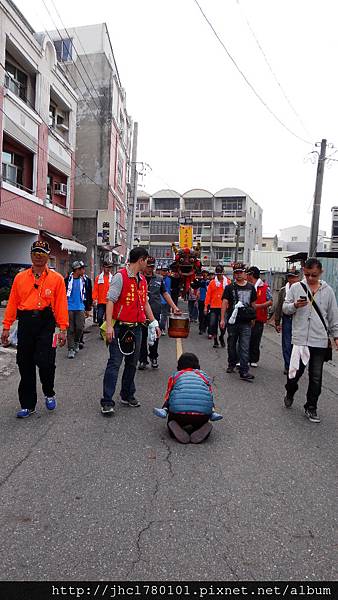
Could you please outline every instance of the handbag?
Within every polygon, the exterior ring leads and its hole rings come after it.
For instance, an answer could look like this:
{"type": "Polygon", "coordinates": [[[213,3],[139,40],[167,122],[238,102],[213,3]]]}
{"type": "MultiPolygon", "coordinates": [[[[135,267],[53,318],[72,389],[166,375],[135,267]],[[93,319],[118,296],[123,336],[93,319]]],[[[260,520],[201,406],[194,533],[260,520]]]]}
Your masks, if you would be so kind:
{"type": "Polygon", "coordinates": [[[328,340],[328,344],[326,350],[324,360],[324,362],[328,362],[331,361],[333,356],[332,351],[332,346],[328,331],[328,329],[319,307],[318,306],[312,293],[311,292],[303,282],[300,282],[302,287],[306,293],[314,309],[317,313],[325,329],[327,336],[328,340]]]}
{"type": "MultiPolygon", "coordinates": [[[[243,307],[238,309],[238,320],[242,322],[248,322],[252,321],[256,319],[256,309],[251,306],[245,306],[243,307]]],[[[236,303],[238,303],[239,299],[237,287],[236,285],[233,285],[233,289],[235,297],[236,303]]]]}

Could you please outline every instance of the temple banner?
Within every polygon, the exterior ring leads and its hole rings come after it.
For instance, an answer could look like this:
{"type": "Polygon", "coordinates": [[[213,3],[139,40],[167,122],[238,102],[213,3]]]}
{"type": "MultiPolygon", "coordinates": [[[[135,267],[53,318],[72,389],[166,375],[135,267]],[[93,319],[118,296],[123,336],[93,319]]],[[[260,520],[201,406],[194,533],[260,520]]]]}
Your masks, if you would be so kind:
{"type": "Polygon", "coordinates": [[[191,248],[193,244],[193,228],[194,227],[190,226],[181,225],[179,229],[179,244],[180,248],[191,248]]]}

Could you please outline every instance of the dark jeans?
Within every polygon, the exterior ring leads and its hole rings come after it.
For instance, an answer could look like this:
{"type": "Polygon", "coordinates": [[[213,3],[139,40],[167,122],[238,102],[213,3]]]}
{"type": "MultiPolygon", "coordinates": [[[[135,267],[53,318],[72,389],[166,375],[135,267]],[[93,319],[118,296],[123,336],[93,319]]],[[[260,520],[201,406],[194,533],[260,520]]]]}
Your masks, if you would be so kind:
{"type": "MultiPolygon", "coordinates": [[[[307,392],[307,400],[304,406],[305,409],[316,410],[317,408],[318,399],[321,393],[323,366],[326,352],[326,348],[309,347],[310,354],[309,367],[309,380],[307,392]]],[[[293,397],[298,389],[298,382],[305,370],[304,364],[300,361],[300,367],[296,374],[295,378],[291,379],[287,378],[287,382],[285,386],[288,396],[293,397]]]]}
{"type": "Polygon", "coordinates": [[[165,331],[166,329],[168,317],[170,313],[170,307],[167,303],[165,304],[161,304],[161,311],[160,320],[159,324],[161,331],[165,331]]]}
{"type": "Polygon", "coordinates": [[[260,358],[260,345],[263,333],[264,327],[264,323],[259,321],[255,321],[255,325],[252,327],[251,332],[250,344],[249,355],[249,363],[258,363],[260,358]]]}
{"type": "Polygon", "coordinates": [[[198,314],[198,310],[196,302],[196,300],[188,300],[188,304],[189,318],[193,321],[197,320],[198,314]]]}
{"type": "Polygon", "coordinates": [[[206,330],[207,326],[207,315],[204,314],[204,305],[205,305],[204,301],[199,300],[198,303],[199,323],[199,331],[203,332],[203,334],[206,330]]]}
{"type": "Polygon", "coordinates": [[[105,319],[106,305],[107,304],[98,304],[97,307],[97,322],[100,327],[103,323],[105,319]]]}
{"type": "Polygon", "coordinates": [[[136,340],[136,346],[133,354],[125,356],[120,352],[117,342],[117,338],[119,330],[119,325],[117,322],[114,327],[115,336],[109,346],[110,357],[108,360],[103,382],[103,397],[100,404],[109,404],[114,406],[113,396],[115,392],[119,371],[121,365],[124,357],[125,362],[121,385],[121,398],[125,400],[129,400],[133,398],[136,390],[134,381],[141,342],[141,324],[133,329],[136,340]]]}
{"type": "Polygon", "coordinates": [[[159,339],[158,337],[152,346],[148,346],[147,337],[148,339],[148,327],[144,326],[141,326],[142,337],[139,357],[139,361],[143,363],[148,363],[148,355],[150,359],[158,359],[158,349],[159,339]],[[149,348],[149,353],[148,351],[149,348]]]}
{"type": "Polygon", "coordinates": [[[227,328],[228,332],[228,363],[229,367],[235,368],[238,358],[240,363],[240,374],[246,374],[249,370],[249,353],[251,333],[251,328],[250,323],[241,323],[228,324],[227,328]],[[238,354],[237,351],[237,343],[238,345],[238,354]]]}
{"type": "Polygon", "coordinates": [[[85,311],[74,311],[70,310],[68,314],[69,314],[69,326],[67,332],[67,336],[68,350],[75,350],[75,344],[80,343],[83,333],[85,325],[85,311]]]}
{"type": "Polygon", "coordinates": [[[284,313],[282,320],[282,349],[285,369],[288,370],[290,362],[292,349],[292,316],[286,315],[284,313]]]}
{"type": "Polygon", "coordinates": [[[18,311],[18,331],[17,362],[21,378],[18,390],[20,403],[22,408],[34,409],[37,402],[36,377],[36,367],[39,367],[39,375],[44,395],[50,397],[55,396],[54,386],[56,349],[52,348],[53,336],[55,328],[55,321],[54,316],[51,310],[45,309],[35,316],[32,315],[32,311],[18,311]]]}
{"type": "MultiPolygon", "coordinates": [[[[209,322],[209,334],[214,336],[217,339],[219,325],[221,318],[221,308],[212,308],[210,309],[209,322]]],[[[225,334],[226,329],[221,330],[220,328],[220,339],[223,339],[225,334]]]]}

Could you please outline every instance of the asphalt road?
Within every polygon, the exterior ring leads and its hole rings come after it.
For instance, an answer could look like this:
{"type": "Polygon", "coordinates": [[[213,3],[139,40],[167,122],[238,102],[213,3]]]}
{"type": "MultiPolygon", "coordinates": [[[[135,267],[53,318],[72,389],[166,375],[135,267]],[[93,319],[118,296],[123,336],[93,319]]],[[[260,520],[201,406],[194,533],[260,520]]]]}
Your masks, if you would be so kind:
{"type": "Polygon", "coordinates": [[[142,403],[140,408],[118,406],[114,418],[103,417],[98,410],[107,353],[94,326],[86,336],[86,346],[74,360],[67,360],[64,348],[58,351],[57,383],[58,411],[47,414],[40,395],[37,415],[23,421],[16,419],[18,377],[13,354],[0,372],[1,403],[0,408],[0,580],[271,580],[337,580],[337,434],[338,416],[336,371],[326,373],[319,409],[321,425],[312,424],[303,417],[305,381],[293,408],[287,411],[283,406],[283,376],[278,337],[270,329],[264,337],[261,362],[253,384],[240,381],[238,375],[225,373],[226,349],[212,349],[206,337],[199,336],[194,324],[190,337],[183,342],[183,349],[199,354],[202,368],[213,377],[217,406],[225,417],[216,424],[208,441],[201,445],[179,445],[168,436],[164,421],[152,416],[152,407],[161,405],[168,375],[176,368],[176,346],[174,340],[162,336],[160,343],[160,369],[137,372],[137,396],[142,403]]]}

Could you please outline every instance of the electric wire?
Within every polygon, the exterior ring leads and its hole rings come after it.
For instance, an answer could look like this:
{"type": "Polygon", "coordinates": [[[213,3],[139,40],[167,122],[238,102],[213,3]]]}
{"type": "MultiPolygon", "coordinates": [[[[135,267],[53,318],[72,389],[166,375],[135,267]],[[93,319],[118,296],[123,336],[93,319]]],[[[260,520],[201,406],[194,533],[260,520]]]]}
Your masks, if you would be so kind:
{"type": "Polygon", "coordinates": [[[270,62],[258,39],[248,18],[241,5],[240,0],[235,0],[249,29],[253,38],[261,53],[268,68],[280,90],[284,98],[292,111],[297,118],[300,124],[305,132],[307,136],[311,137],[310,133],[303,121],[301,117],[291,102],[278,78],[274,71],[270,62]]]}
{"type": "Polygon", "coordinates": [[[304,138],[296,133],[286,125],[270,107],[251,83],[246,76],[233,57],[229,51],[221,38],[215,29],[213,25],[203,10],[201,6],[197,0],[193,0],[198,8],[207,24],[208,24],[214,35],[224,50],[236,69],[244,80],[247,85],[251,90],[259,101],[276,121],[286,130],[294,137],[303,142],[312,146],[314,144],[309,140],[304,138]]]}

